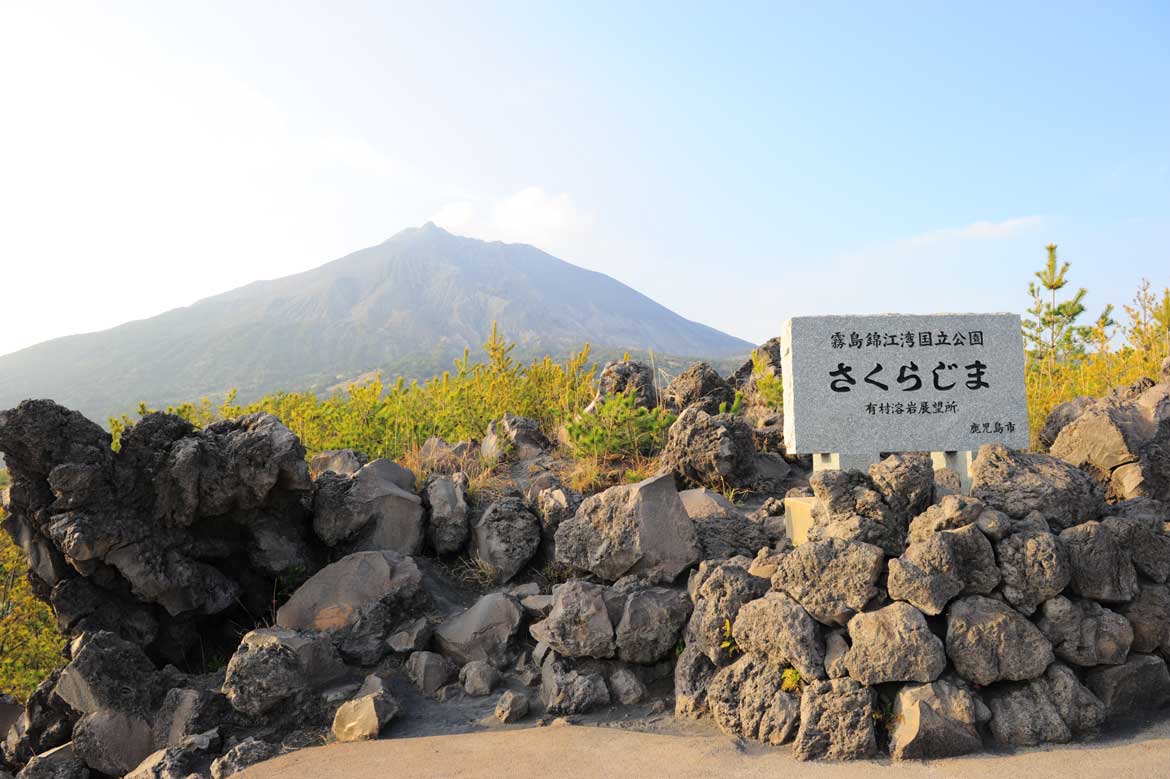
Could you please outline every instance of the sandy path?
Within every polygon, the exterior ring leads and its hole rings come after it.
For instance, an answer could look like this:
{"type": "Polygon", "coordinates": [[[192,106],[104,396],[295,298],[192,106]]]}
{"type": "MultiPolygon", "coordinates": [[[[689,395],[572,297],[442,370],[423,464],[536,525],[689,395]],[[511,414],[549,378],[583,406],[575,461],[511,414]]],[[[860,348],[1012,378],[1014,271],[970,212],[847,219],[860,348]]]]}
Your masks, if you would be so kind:
{"type": "Polygon", "coordinates": [[[940,761],[891,765],[888,761],[845,764],[809,764],[792,760],[787,748],[769,749],[757,744],[739,748],[733,740],[717,735],[679,736],[626,731],[608,727],[570,726],[500,729],[456,735],[388,739],[362,744],[337,744],[302,750],[254,767],[243,774],[246,779],[352,779],[356,777],[571,777],[575,779],[629,777],[648,779],[656,777],[850,777],[983,777],[1040,779],[1044,777],[1089,777],[1165,779],[1170,776],[1170,721],[1164,721],[1125,736],[1083,745],[1071,745],[992,756],[984,755],[940,761]]]}

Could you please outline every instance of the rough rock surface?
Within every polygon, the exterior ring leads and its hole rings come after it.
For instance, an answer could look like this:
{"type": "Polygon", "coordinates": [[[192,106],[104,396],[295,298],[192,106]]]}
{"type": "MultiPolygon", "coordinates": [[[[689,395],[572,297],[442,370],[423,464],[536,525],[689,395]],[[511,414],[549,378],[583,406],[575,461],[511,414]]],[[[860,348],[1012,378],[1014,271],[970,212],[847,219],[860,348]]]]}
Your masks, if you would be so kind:
{"type": "Polygon", "coordinates": [[[1139,592],[1133,600],[1118,609],[1132,628],[1132,651],[1142,653],[1151,653],[1161,649],[1170,653],[1170,588],[1164,585],[1143,582],[1139,586],[1139,592]]]}
{"type": "Polygon", "coordinates": [[[212,779],[228,779],[240,773],[248,767],[280,755],[280,747],[253,737],[250,737],[229,749],[212,763],[211,768],[212,779]]]}
{"type": "Polygon", "coordinates": [[[824,679],[824,643],[819,625],[799,604],[784,593],[772,591],[762,598],[748,602],[740,608],[734,621],[732,634],[738,647],[744,652],[760,654],[773,663],[794,666],[805,679],[824,679]]]}
{"type": "Polygon", "coordinates": [[[869,475],[874,485],[901,524],[906,525],[931,505],[934,491],[934,471],[930,455],[926,453],[893,454],[869,468],[869,475]]]}
{"type": "Polygon", "coordinates": [[[1108,609],[1093,601],[1084,599],[1070,600],[1063,596],[1056,596],[1042,604],[1035,624],[1052,644],[1055,655],[1070,664],[1086,667],[1120,664],[1125,661],[1134,639],[1134,630],[1124,616],[1108,609]]]}
{"type": "Polygon", "coordinates": [[[463,549],[469,538],[468,509],[465,496],[468,484],[468,477],[462,472],[451,475],[435,474],[428,479],[423,495],[424,502],[429,511],[427,530],[427,536],[436,554],[443,555],[455,553],[463,549]]]}
{"type": "Polygon", "coordinates": [[[309,468],[311,476],[315,479],[323,473],[329,471],[341,476],[352,476],[363,466],[368,462],[365,455],[352,449],[322,451],[309,459],[309,468]]]}
{"type": "Polygon", "coordinates": [[[971,495],[1014,518],[1020,518],[1037,510],[1055,532],[1100,517],[1104,510],[1104,498],[1096,483],[1084,472],[1058,458],[1048,455],[1011,450],[999,444],[982,446],[971,467],[972,486],[971,495]]]}
{"type": "Polygon", "coordinates": [[[794,756],[802,760],[838,760],[868,758],[876,754],[877,748],[874,726],[874,695],[872,690],[850,679],[836,679],[828,681],[816,681],[806,686],[801,698],[800,725],[793,747],[794,756]]]}
{"type": "Polygon", "coordinates": [[[606,601],[606,587],[582,581],[572,581],[555,587],[553,595],[553,605],[546,619],[529,627],[532,638],[545,643],[562,656],[606,658],[612,657],[616,650],[615,634],[606,601]]]}
{"type": "Polygon", "coordinates": [[[728,563],[715,567],[692,593],[694,609],[686,630],[686,642],[688,647],[694,647],[716,665],[724,665],[732,659],[727,649],[722,646],[725,639],[725,627],[734,623],[741,608],[745,604],[763,596],[768,588],[768,582],[747,572],[745,567],[728,563]]]}
{"type": "Polygon", "coordinates": [[[502,583],[511,580],[536,553],[541,541],[540,523],[520,497],[503,497],[493,502],[471,526],[471,551],[474,556],[491,566],[496,572],[496,580],[502,583]]]}
{"type": "Polygon", "coordinates": [[[1086,676],[1086,685],[1104,705],[1109,719],[1115,722],[1130,718],[1165,705],[1170,699],[1170,679],[1165,662],[1160,656],[1134,653],[1124,663],[1116,666],[1103,666],[1090,670],[1086,676]]]}
{"type": "Polygon", "coordinates": [[[981,703],[965,689],[941,680],[925,684],[904,686],[898,691],[893,710],[893,726],[890,736],[890,753],[895,760],[912,759],[925,760],[956,756],[978,751],[983,745],[978,730],[981,703]]]}
{"type": "Polygon", "coordinates": [[[674,673],[675,717],[696,718],[708,710],[706,696],[710,680],[716,671],[716,667],[707,656],[692,644],[688,643],[676,661],[674,673]]]}
{"type": "Polygon", "coordinates": [[[481,444],[480,452],[484,461],[493,463],[506,458],[516,460],[530,460],[538,457],[552,446],[541,430],[537,420],[505,413],[501,419],[490,422],[481,444]]]}
{"type": "Polygon", "coordinates": [[[501,694],[494,711],[496,718],[501,722],[507,724],[518,721],[527,715],[529,708],[529,699],[525,695],[509,690],[501,694]]]}
{"type": "Polygon", "coordinates": [[[720,494],[705,487],[683,490],[679,494],[687,513],[694,522],[702,552],[702,559],[724,559],[740,555],[754,556],[761,548],[769,546],[770,538],[763,525],[747,518],[736,507],[720,494]]]}
{"type": "Polygon", "coordinates": [[[659,458],[660,467],[676,475],[682,483],[698,487],[721,488],[725,485],[735,487],[748,487],[752,480],[755,450],[750,426],[736,415],[708,412],[696,405],[683,411],[668,430],[666,442],[659,458]]]}
{"type": "Polygon", "coordinates": [[[482,597],[470,608],[445,620],[435,630],[434,639],[439,651],[461,665],[476,660],[486,660],[500,668],[506,660],[506,652],[522,621],[522,609],[507,595],[500,593],[492,593],[482,597]]]}
{"type": "Polygon", "coordinates": [[[639,664],[653,664],[668,656],[676,646],[680,634],[692,612],[692,605],[685,592],[659,587],[653,587],[634,592],[626,599],[620,620],[615,628],[617,655],[622,661],[639,664]]]}
{"type": "Polygon", "coordinates": [[[228,665],[222,690],[235,710],[250,716],[261,716],[286,700],[323,686],[339,678],[345,672],[342,662],[328,637],[322,635],[281,628],[257,629],[245,635],[228,665]]]}
{"type": "Polygon", "coordinates": [[[876,584],[882,572],[884,558],[881,549],[873,545],[836,538],[802,544],[782,558],[771,581],[774,589],[784,591],[800,604],[816,619],[826,625],[846,626],[853,615],[862,609],[878,592],[876,584]]]}
{"type": "Polygon", "coordinates": [[[950,599],[960,594],[988,594],[999,584],[1000,574],[992,547],[983,533],[973,524],[961,528],[930,533],[924,540],[911,543],[901,557],[889,562],[888,590],[891,598],[905,600],[927,614],[934,615],[941,613],[950,599]]]}
{"type": "Polygon", "coordinates": [[[1127,550],[1138,573],[1157,583],[1165,583],[1170,577],[1170,536],[1165,532],[1164,523],[1170,516],[1170,507],[1143,499],[1136,499],[1128,505],[1114,506],[1112,510],[1131,511],[1131,516],[1110,516],[1100,520],[1118,545],[1127,550]]]}
{"type": "Polygon", "coordinates": [[[330,547],[348,541],[352,550],[392,550],[407,555],[419,552],[424,538],[424,522],[422,502],[418,495],[400,485],[414,482],[414,476],[391,460],[379,459],[366,464],[350,478],[327,472],[318,478],[314,504],[313,530],[330,547]]]}
{"type": "Polygon", "coordinates": [[[1070,587],[1071,591],[1084,597],[1110,603],[1119,603],[1131,600],[1137,593],[1137,583],[1136,570],[1129,554],[1116,541],[1103,524],[1094,520],[1064,529],[1059,536],[1059,542],[1068,555],[1071,574],[1070,587]]]}
{"type": "Polygon", "coordinates": [[[707,363],[696,362],[675,377],[661,392],[660,396],[667,407],[677,412],[693,407],[712,415],[719,414],[724,403],[729,409],[735,400],[735,391],[727,381],[707,363]]]}
{"type": "Polygon", "coordinates": [[[1046,530],[1030,530],[1012,534],[997,542],[995,548],[1003,578],[1002,592],[1005,599],[1024,614],[1032,614],[1038,605],[1062,592],[1069,583],[1072,574],[1067,549],[1054,535],[1046,530]]]}
{"type": "Polygon", "coordinates": [[[800,720],[800,696],[782,689],[783,665],[770,662],[762,657],[748,654],[714,674],[707,687],[707,705],[714,721],[723,732],[734,737],[757,740],[774,745],[786,743],[794,737],[800,720]]]}
{"type": "Polygon", "coordinates": [[[644,408],[654,408],[658,402],[658,395],[651,367],[633,359],[607,362],[599,374],[597,381],[597,393],[590,406],[586,408],[586,413],[592,413],[603,399],[625,393],[633,393],[637,405],[644,408]]]}
{"type": "Polygon", "coordinates": [[[433,697],[456,676],[457,670],[456,666],[447,658],[440,654],[428,651],[416,651],[410,655],[404,667],[406,674],[420,691],[425,695],[433,697]]]}
{"type": "Polygon", "coordinates": [[[974,684],[987,685],[1000,680],[1026,680],[1040,675],[1054,658],[1051,644],[1036,627],[1018,612],[1000,601],[976,595],[958,599],[949,606],[947,613],[946,653],[961,677],[974,684]]]}
{"type": "Polygon", "coordinates": [[[814,473],[808,482],[818,500],[813,512],[814,525],[809,531],[809,540],[815,541],[835,538],[864,542],[879,547],[888,556],[899,556],[905,547],[906,526],[886,504],[881,494],[867,475],[859,471],[825,471],[814,473]]]}
{"type": "Polygon", "coordinates": [[[585,499],[573,519],[563,522],[556,532],[556,561],[593,573],[604,580],[614,581],[627,574],[638,574],[662,581],[670,581],[698,559],[701,552],[693,523],[687,514],[670,475],[666,474],[634,484],[617,486],[585,499]]]}
{"type": "Polygon", "coordinates": [[[931,632],[922,613],[909,604],[896,602],[875,611],[857,614],[849,621],[848,630],[852,644],[843,661],[851,678],[865,685],[911,681],[926,683],[936,680],[947,664],[942,641],[931,632]]]}
{"type": "Polygon", "coordinates": [[[603,676],[596,672],[587,671],[583,672],[569,667],[567,663],[551,656],[545,660],[542,667],[541,696],[547,711],[556,714],[579,714],[601,705],[610,704],[610,693],[603,676]]]}
{"type": "Polygon", "coordinates": [[[485,661],[472,661],[459,670],[459,679],[466,694],[473,697],[482,697],[490,694],[500,680],[500,674],[495,668],[485,661]]]}

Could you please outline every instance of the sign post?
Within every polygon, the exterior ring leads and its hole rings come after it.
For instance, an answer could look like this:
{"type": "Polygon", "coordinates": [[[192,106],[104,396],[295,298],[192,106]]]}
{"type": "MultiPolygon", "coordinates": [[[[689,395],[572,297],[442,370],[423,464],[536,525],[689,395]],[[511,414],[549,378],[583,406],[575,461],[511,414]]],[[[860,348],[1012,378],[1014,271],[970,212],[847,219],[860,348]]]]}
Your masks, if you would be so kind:
{"type": "Polygon", "coordinates": [[[785,449],[790,454],[813,454],[814,469],[866,469],[886,452],[930,451],[936,468],[946,467],[957,471],[965,492],[969,490],[971,453],[985,443],[1000,443],[1013,448],[1027,448],[1029,441],[1024,374],[1025,364],[1020,318],[1013,314],[965,314],[795,317],[786,321],[782,341],[785,449]]]}

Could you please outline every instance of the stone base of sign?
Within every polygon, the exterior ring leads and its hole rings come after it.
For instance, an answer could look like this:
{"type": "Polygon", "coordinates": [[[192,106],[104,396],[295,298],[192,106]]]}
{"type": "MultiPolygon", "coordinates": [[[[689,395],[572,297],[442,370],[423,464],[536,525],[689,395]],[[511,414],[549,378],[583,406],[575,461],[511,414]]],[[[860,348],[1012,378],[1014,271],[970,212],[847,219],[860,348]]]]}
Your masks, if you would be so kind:
{"type": "Polygon", "coordinates": [[[858,470],[864,472],[868,472],[870,466],[880,461],[880,456],[876,453],[869,454],[841,453],[822,453],[813,455],[813,473],[825,470],[858,470]]]}
{"type": "Polygon", "coordinates": [[[812,510],[817,500],[815,497],[785,497],[784,502],[785,529],[789,540],[795,547],[804,543],[808,540],[808,534],[813,524],[812,510]]]}

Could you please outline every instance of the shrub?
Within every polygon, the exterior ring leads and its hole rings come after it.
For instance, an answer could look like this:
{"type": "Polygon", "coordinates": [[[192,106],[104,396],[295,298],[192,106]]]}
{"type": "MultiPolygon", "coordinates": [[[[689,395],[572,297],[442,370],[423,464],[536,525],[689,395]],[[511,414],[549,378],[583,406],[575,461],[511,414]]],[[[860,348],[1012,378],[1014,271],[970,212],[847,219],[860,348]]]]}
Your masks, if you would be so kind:
{"type": "Polygon", "coordinates": [[[665,442],[666,433],[676,417],[660,407],[649,409],[639,405],[632,390],[606,397],[597,403],[592,413],[578,415],[575,420],[565,425],[575,454],[593,457],[631,457],[639,455],[652,455],[661,449],[665,442]]]}
{"type": "MultiPolygon", "coordinates": [[[[12,542],[6,533],[0,531],[0,692],[8,693],[23,701],[52,669],[61,664],[64,641],[59,632],[51,609],[34,596],[26,578],[27,562],[22,550],[12,542]]],[[[5,515],[0,508],[0,520],[5,515]]]]}

